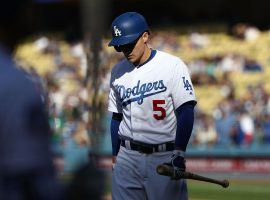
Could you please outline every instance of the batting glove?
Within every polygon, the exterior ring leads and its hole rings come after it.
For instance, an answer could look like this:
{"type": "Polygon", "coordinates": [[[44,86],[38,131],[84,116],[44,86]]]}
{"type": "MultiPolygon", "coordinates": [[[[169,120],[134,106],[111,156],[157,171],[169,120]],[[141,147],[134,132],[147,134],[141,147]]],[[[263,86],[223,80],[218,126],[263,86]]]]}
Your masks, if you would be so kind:
{"type": "Polygon", "coordinates": [[[174,150],[172,155],[170,163],[166,163],[166,164],[171,166],[175,169],[173,170],[180,171],[185,171],[186,169],[185,161],[186,163],[185,156],[185,152],[184,152],[180,150],[174,150]]]}

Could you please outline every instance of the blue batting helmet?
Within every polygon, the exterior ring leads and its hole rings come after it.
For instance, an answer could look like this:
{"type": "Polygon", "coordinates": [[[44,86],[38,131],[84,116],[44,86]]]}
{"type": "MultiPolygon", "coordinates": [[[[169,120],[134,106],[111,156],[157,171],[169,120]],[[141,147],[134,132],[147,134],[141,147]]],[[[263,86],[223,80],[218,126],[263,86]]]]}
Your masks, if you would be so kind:
{"type": "Polygon", "coordinates": [[[114,19],[111,26],[112,32],[112,39],[109,44],[108,46],[118,46],[130,43],[136,40],[140,35],[146,31],[150,30],[149,29],[148,25],[144,17],[140,14],[136,12],[127,12],[123,14],[122,14],[114,19]]]}

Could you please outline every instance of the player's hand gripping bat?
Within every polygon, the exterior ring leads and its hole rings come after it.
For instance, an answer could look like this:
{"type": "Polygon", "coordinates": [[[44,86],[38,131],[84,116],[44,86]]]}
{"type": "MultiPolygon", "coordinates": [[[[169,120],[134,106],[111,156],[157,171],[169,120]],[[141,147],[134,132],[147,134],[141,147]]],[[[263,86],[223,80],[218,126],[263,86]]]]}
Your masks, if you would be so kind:
{"type": "Polygon", "coordinates": [[[220,185],[225,188],[227,188],[229,185],[229,181],[227,180],[219,180],[206,177],[189,172],[187,172],[176,170],[171,166],[164,164],[160,164],[162,165],[158,165],[156,169],[158,174],[168,176],[176,180],[183,178],[184,179],[190,179],[202,181],[208,182],[220,185]]]}

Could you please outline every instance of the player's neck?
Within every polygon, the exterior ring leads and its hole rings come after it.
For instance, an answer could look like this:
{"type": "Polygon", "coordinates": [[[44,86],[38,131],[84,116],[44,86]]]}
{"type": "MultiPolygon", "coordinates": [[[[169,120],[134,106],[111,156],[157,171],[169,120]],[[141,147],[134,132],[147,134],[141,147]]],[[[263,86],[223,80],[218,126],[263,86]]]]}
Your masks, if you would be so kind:
{"type": "Polygon", "coordinates": [[[151,50],[147,45],[144,52],[144,53],[141,58],[138,64],[139,65],[140,65],[146,62],[149,58],[151,54],[151,50]]]}

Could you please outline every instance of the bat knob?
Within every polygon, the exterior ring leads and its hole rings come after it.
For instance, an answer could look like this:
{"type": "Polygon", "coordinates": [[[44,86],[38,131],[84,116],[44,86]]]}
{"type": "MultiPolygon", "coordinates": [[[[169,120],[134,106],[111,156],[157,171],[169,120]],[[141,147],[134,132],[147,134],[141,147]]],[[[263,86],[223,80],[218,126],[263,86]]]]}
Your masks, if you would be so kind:
{"type": "Polygon", "coordinates": [[[225,188],[229,187],[229,181],[227,180],[223,180],[223,185],[222,183],[223,188],[225,188]]]}

